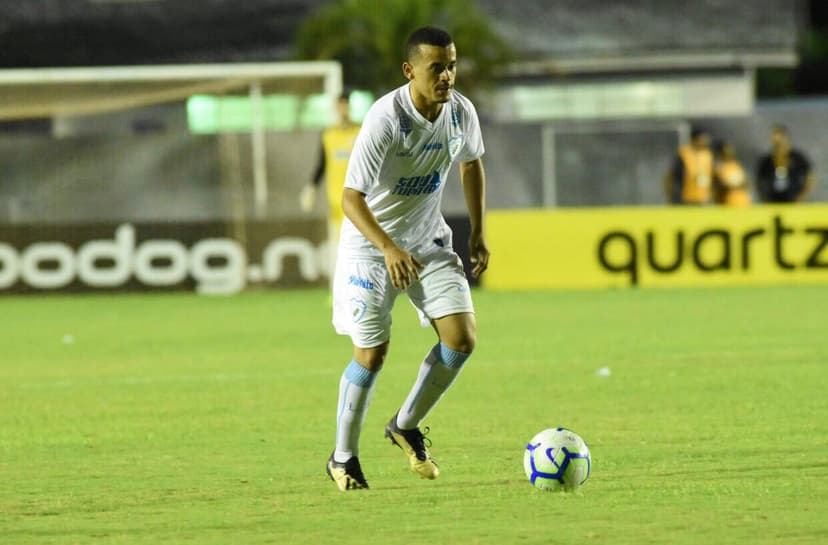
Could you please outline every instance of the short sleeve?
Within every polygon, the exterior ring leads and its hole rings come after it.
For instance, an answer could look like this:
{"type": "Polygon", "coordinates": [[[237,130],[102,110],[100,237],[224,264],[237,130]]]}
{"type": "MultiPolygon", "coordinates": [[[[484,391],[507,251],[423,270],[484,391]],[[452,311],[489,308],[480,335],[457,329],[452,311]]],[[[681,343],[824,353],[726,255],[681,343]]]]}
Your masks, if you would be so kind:
{"type": "Polygon", "coordinates": [[[355,142],[348,164],[344,186],[368,194],[378,182],[379,175],[386,155],[393,141],[393,119],[374,110],[368,112],[355,142]]]}
{"type": "Polygon", "coordinates": [[[482,157],[485,151],[479,121],[475,107],[470,101],[466,101],[465,105],[466,109],[465,122],[465,134],[464,145],[458,157],[461,162],[470,162],[482,157]]]}

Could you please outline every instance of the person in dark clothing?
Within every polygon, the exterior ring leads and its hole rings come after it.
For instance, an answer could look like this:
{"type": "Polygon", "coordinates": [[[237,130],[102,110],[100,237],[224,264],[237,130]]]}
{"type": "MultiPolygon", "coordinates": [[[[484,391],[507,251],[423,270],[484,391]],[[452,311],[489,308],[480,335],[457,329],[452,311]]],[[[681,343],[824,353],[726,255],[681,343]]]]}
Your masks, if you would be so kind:
{"type": "Polygon", "coordinates": [[[759,196],[762,201],[768,203],[786,203],[799,202],[805,200],[815,184],[815,176],[808,158],[800,151],[792,147],[788,131],[784,126],[777,125],[772,128],[771,136],[772,146],[770,151],[761,157],[758,163],[756,187],[759,196]]]}

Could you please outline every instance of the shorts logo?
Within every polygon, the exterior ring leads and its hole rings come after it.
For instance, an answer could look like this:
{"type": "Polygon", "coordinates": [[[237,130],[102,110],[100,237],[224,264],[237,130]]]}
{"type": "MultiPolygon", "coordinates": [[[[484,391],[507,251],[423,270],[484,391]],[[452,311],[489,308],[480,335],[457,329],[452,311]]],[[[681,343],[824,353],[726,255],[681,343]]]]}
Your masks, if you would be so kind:
{"type": "Polygon", "coordinates": [[[410,196],[414,195],[429,194],[437,190],[442,184],[439,173],[436,169],[432,174],[410,177],[403,177],[399,179],[391,194],[397,195],[410,196]]]}
{"type": "Polygon", "coordinates": [[[354,275],[351,275],[348,280],[348,284],[363,288],[367,290],[373,290],[375,286],[373,282],[367,279],[361,278],[354,275]]]}
{"type": "Polygon", "coordinates": [[[423,152],[440,150],[443,148],[443,144],[439,142],[431,142],[433,143],[428,143],[424,145],[422,150],[423,152]]]}
{"type": "Polygon", "coordinates": [[[352,298],[351,301],[352,308],[351,309],[352,318],[353,322],[359,322],[363,317],[366,311],[367,306],[366,302],[360,299],[356,298],[352,298]]]}

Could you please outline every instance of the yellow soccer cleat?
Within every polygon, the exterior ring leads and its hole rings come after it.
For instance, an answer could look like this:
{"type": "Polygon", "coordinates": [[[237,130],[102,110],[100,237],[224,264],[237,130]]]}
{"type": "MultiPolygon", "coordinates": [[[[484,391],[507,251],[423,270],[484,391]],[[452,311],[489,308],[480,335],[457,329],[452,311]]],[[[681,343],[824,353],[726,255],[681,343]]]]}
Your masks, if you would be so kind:
{"type": "Polygon", "coordinates": [[[369,486],[362,472],[358,457],[352,456],[347,462],[341,463],[335,461],[332,453],[326,465],[326,471],[328,475],[336,484],[341,491],[364,489],[368,489],[369,486]]]}
{"type": "MultiPolygon", "coordinates": [[[[401,448],[408,457],[411,470],[424,479],[436,479],[439,475],[439,470],[428,449],[431,443],[419,429],[403,430],[396,425],[396,414],[387,424],[385,430],[385,437],[391,440],[393,444],[401,448]]],[[[429,428],[424,428],[428,434],[429,428]]]]}

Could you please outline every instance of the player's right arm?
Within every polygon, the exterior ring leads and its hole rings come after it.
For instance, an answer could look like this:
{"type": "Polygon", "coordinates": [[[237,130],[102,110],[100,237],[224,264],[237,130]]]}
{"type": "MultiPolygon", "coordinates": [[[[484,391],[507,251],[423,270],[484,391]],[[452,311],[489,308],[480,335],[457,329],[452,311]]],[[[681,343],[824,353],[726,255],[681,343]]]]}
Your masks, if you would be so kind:
{"type": "Polygon", "coordinates": [[[348,164],[342,200],[342,208],[345,215],[359,232],[374,246],[381,251],[393,286],[399,289],[406,289],[410,284],[418,279],[418,269],[423,266],[410,254],[398,246],[381,226],[366,201],[366,196],[377,187],[382,166],[394,144],[395,138],[399,132],[396,117],[380,99],[367,113],[355,142],[348,164]]]}
{"type": "Polygon", "coordinates": [[[342,203],[343,212],[366,239],[383,253],[386,266],[393,285],[399,289],[406,289],[410,284],[418,279],[418,269],[423,266],[410,254],[400,248],[379,224],[365,200],[365,194],[354,189],[346,187],[343,194],[342,203]]]}

